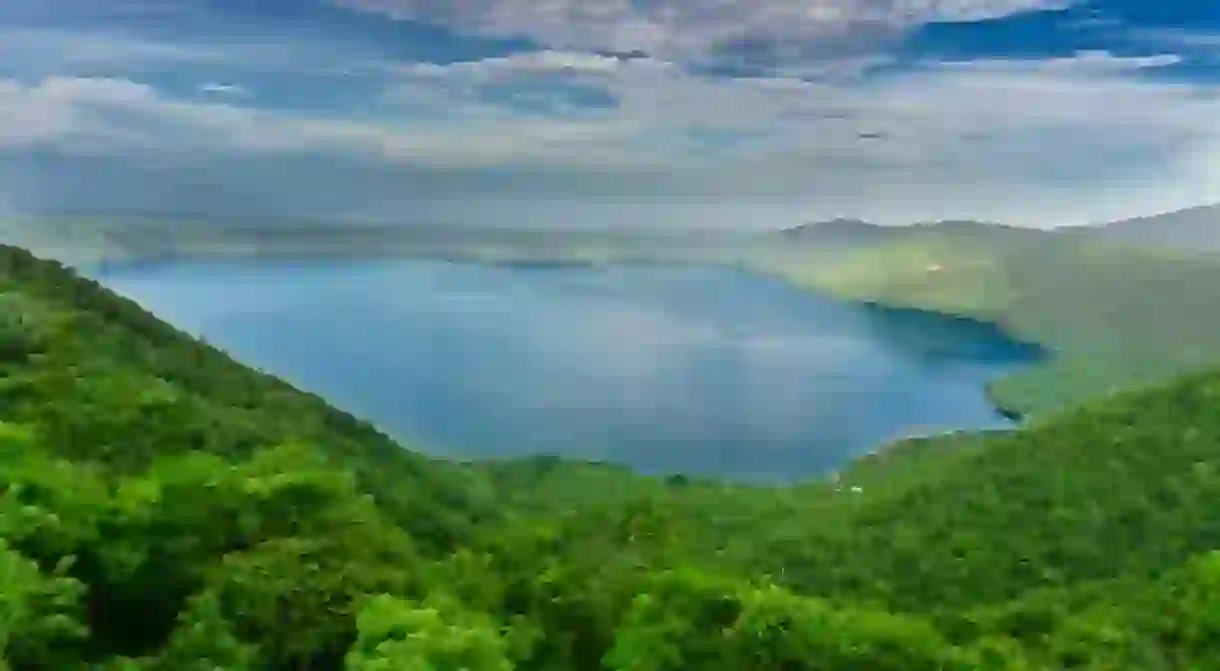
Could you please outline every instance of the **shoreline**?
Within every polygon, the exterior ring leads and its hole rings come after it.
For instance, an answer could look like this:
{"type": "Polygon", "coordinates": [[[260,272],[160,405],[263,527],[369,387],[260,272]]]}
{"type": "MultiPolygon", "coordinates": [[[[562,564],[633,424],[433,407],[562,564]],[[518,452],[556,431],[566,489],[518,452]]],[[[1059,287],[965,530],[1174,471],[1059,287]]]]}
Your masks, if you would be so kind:
{"type": "Polygon", "coordinates": [[[734,268],[753,274],[779,280],[799,290],[815,292],[834,300],[887,310],[931,315],[968,322],[975,325],[994,330],[996,334],[1020,346],[1037,350],[1037,359],[1015,371],[1007,372],[988,381],[983,387],[983,392],[988,402],[1001,417],[1019,426],[1029,419],[1031,412],[1017,408],[1012,402],[1004,400],[996,390],[996,385],[1018,373],[1050,367],[1059,361],[1061,355],[1057,347],[1020,335],[1000,317],[988,317],[958,312],[945,308],[936,308],[889,302],[880,298],[851,297],[835,291],[829,288],[795,281],[784,273],[744,261],[731,264],[734,268]]]}
{"type": "MultiPolygon", "coordinates": [[[[593,271],[621,266],[630,267],[662,265],[702,266],[727,269],[758,277],[780,282],[799,291],[811,293],[833,301],[881,310],[928,315],[965,322],[993,331],[998,336],[1017,345],[1034,350],[1034,359],[1017,370],[1026,370],[1047,365],[1056,359],[1055,351],[1041,343],[1015,335],[1002,321],[944,310],[890,303],[881,299],[857,298],[843,295],[826,288],[794,281],[783,273],[743,259],[676,259],[671,261],[659,259],[623,259],[595,262],[583,259],[499,259],[406,257],[404,261],[440,262],[510,268],[548,270],[588,270],[593,271]]],[[[994,429],[961,427],[926,435],[915,435],[879,441],[865,452],[848,458],[828,473],[797,478],[781,486],[793,486],[822,481],[862,460],[913,439],[935,439],[947,433],[983,433],[994,429]]],[[[981,389],[988,403],[1001,418],[1013,423],[1012,429],[1019,429],[1029,415],[997,396],[994,386],[1014,373],[1006,372],[984,383],[981,389]]],[[[400,441],[383,428],[379,430],[404,447],[458,465],[471,461],[467,458],[418,449],[418,441],[400,441]]],[[[246,257],[223,256],[214,260],[221,262],[282,261],[288,259],[282,256],[246,257]]],[[[144,262],[152,264],[179,262],[192,259],[153,259],[144,262]]],[[[718,481],[743,485],[758,486],[728,477],[718,477],[718,481]]],[[[653,477],[623,464],[618,464],[640,477],[653,477]]],[[[89,268],[89,263],[77,270],[89,268]]],[[[659,478],[674,477],[670,474],[659,478]]]]}

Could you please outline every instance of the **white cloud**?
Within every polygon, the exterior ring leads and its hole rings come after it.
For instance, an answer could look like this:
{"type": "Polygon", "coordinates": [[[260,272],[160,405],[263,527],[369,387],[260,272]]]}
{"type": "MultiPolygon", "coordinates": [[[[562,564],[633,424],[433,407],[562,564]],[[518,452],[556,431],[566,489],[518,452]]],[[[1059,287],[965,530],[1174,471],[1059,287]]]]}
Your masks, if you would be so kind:
{"type": "Polygon", "coordinates": [[[576,73],[613,73],[625,59],[588,53],[544,50],[535,52],[524,52],[501,57],[495,57],[474,61],[459,62],[446,65],[424,62],[410,64],[402,67],[403,74],[428,77],[447,78],[457,75],[464,75],[476,78],[487,78],[499,75],[517,75],[559,72],[576,73]]]}
{"type": "Polygon", "coordinates": [[[0,22],[0,77],[38,78],[60,76],[94,76],[101,72],[111,75],[143,76],[151,71],[171,69],[195,73],[194,68],[202,69],[201,77],[218,76],[231,70],[292,75],[364,75],[381,76],[398,67],[381,56],[375,47],[356,45],[352,41],[253,36],[235,37],[209,35],[206,39],[189,34],[177,41],[100,28],[79,29],[18,27],[0,22]]]}
{"type": "Polygon", "coordinates": [[[142,67],[152,64],[175,64],[224,61],[229,58],[222,47],[192,44],[178,44],[104,32],[43,28],[21,28],[0,25],[0,69],[20,68],[41,73],[63,73],[89,67],[142,67]]]}
{"type": "Polygon", "coordinates": [[[588,177],[575,200],[613,200],[626,221],[633,202],[658,201],[722,204],[729,219],[735,203],[769,203],[790,213],[807,206],[810,216],[862,215],[894,222],[925,218],[977,216],[1038,225],[1102,219],[1220,199],[1220,86],[1145,78],[1142,71],[1172,63],[1173,55],[1126,58],[1090,51],[1065,59],[932,64],[883,77],[816,80],[779,77],[728,79],[697,76],[676,65],[652,58],[618,58],[553,51],[453,64],[400,67],[375,119],[266,109],[216,99],[206,102],[179,100],[146,85],[122,79],[48,78],[34,85],[0,80],[0,149],[37,146],[122,158],[172,157],[184,166],[199,156],[245,159],[289,156],[344,157],[377,168],[455,171],[504,168],[522,176],[514,185],[527,198],[531,188],[562,198],[546,180],[570,169],[588,177]],[[484,86],[538,82],[575,83],[605,91],[618,107],[562,114],[525,112],[482,96],[484,86]],[[423,97],[445,114],[420,119],[411,112],[423,97]],[[527,175],[542,175],[530,187],[527,175]]]}
{"type": "Polygon", "coordinates": [[[214,94],[229,96],[237,96],[246,95],[248,92],[244,87],[231,84],[226,84],[215,82],[209,82],[200,85],[198,88],[201,93],[214,94]]]}
{"type": "Polygon", "coordinates": [[[1157,44],[1164,47],[1194,49],[1209,51],[1220,50],[1220,32],[1213,32],[1193,30],[1182,28],[1126,28],[1122,33],[1126,37],[1157,44]]]}
{"type": "MultiPolygon", "coordinates": [[[[599,87],[616,98],[619,105],[614,118],[672,134],[695,128],[752,133],[761,144],[754,150],[761,155],[778,150],[806,149],[810,160],[852,158],[865,162],[884,161],[922,146],[932,155],[966,140],[975,152],[979,138],[1020,134],[1061,129],[1077,131],[1077,137],[1102,139],[1116,126],[1162,135],[1213,129],[1206,116],[1215,111],[1215,102],[1199,94],[1210,89],[1134,78],[1127,73],[1174,63],[1175,56],[1121,58],[1102,52],[1083,52],[1075,57],[1049,60],[982,61],[934,64],[903,75],[878,80],[816,81],[780,77],[727,79],[694,76],[673,65],[652,59],[599,59],[599,67],[566,69],[567,81],[599,87]],[[860,144],[860,133],[886,134],[888,142],[860,144]]],[[[456,109],[489,111],[489,103],[480,102],[478,85],[489,80],[526,82],[549,70],[536,65],[561,58],[504,57],[426,68],[429,85],[443,84],[456,109]]],[[[409,77],[404,89],[411,91],[419,79],[409,77]]],[[[1125,136],[1111,140],[1124,143],[1139,139],[1125,136]]]]}
{"type": "Polygon", "coordinates": [[[1179,54],[1168,53],[1140,56],[1116,56],[1105,50],[1080,51],[1075,56],[1043,59],[977,59],[973,60],[941,63],[938,67],[949,68],[956,67],[964,69],[1019,72],[1038,71],[1057,71],[1081,74],[1100,74],[1166,67],[1181,63],[1183,59],[1179,54]]]}
{"type": "Polygon", "coordinates": [[[708,54],[710,50],[742,39],[761,40],[783,43],[794,41],[849,41],[861,30],[865,39],[882,34],[897,34],[912,27],[934,22],[971,21],[1002,17],[1030,10],[1060,9],[1072,4],[1072,0],[768,0],[762,3],[757,0],[575,0],[465,0],[459,3],[434,0],[331,0],[338,5],[397,18],[438,23],[484,35],[526,37],[557,48],[629,52],[638,50],[665,58],[682,58],[708,54]]]}
{"type": "Polygon", "coordinates": [[[50,78],[32,87],[0,79],[0,119],[8,121],[0,129],[0,146],[54,145],[66,150],[157,153],[226,152],[236,155],[335,153],[393,162],[420,163],[439,168],[473,168],[518,163],[539,162],[610,165],[630,158],[615,148],[638,132],[635,124],[627,121],[597,122],[502,118],[431,124],[357,121],[343,118],[312,117],[218,103],[187,102],[165,97],[148,86],[121,79],[83,78],[50,78]]]}
{"type": "Polygon", "coordinates": [[[47,104],[46,101],[34,99],[27,90],[15,82],[0,80],[0,151],[6,147],[35,144],[61,138],[71,127],[71,109],[65,106],[47,104]]]}
{"type": "MultiPolygon", "coordinates": [[[[1071,58],[932,64],[907,73],[872,79],[814,81],[777,77],[729,80],[691,76],[681,69],[652,59],[625,59],[609,67],[569,72],[569,80],[602,87],[620,102],[613,119],[635,121],[642,134],[665,139],[656,149],[685,159],[667,183],[675,192],[704,179],[729,200],[734,193],[760,192],[807,202],[830,213],[860,214],[900,221],[918,218],[981,216],[1042,225],[1120,216],[1126,211],[1168,209],[1220,197],[1220,180],[1213,166],[1220,163],[1220,86],[1142,78],[1141,71],[1176,63],[1174,54],[1122,58],[1103,52],[1083,52],[1071,58]],[[737,134],[741,140],[718,152],[682,139],[691,130],[737,134]],[[860,135],[879,134],[877,141],[862,141],[860,135]]],[[[488,111],[471,82],[487,77],[530,79],[536,71],[514,65],[510,58],[433,68],[429,79],[450,85],[446,92],[458,108],[488,111]]]]}

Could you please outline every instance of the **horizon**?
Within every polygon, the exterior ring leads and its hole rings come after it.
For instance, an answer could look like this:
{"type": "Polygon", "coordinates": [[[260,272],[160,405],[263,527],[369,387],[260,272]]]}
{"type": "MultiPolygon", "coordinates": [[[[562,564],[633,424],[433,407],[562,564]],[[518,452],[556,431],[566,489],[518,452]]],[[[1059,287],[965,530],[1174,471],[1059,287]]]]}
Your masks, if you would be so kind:
{"type": "MultiPolygon", "coordinates": [[[[148,210],[119,210],[107,212],[68,209],[10,213],[6,220],[109,220],[124,220],[128,224],[150,219],[152,223],[167,223],[171,219],[185,224],[191,221],[221,225],[260,222],[281,224],[294,223],[302,224],[304,228],[335,226],[370,229],[379,228],[454,229],[472,231],[510,231],[527,233],[645,233],[665,235],[679,235],[699,233],[762,234],[794,231],[821,225],[848,224],[870,227],[899,228],[962,224],[1008,228],[1041,228],[1047,230],[1099,229],[1116,224],[1126,224],[1199,211],[1220,209],[1220,202],[1200,204],[1173,210],[1130,216],[1115,220],[1059,225],[1045,228],[1023,226],[1004,221],[964,218],[913,220],[898,222],[871,221],[857,217],[841,215],[815,220],[777,222],[753,230],[730,225],[721,227],[687,226],[652,227],[648,226],[584,226],[576,225],[560,227],[525,223],[500,224],[481,222],[464,225],[441,221],[411,221],[400,218],[323,218],[307,215],[283,214],[219,214],[200,211],[148,210]]],[[[226,230],[238,230],[237,226],[227,226],[226,230]]]]}

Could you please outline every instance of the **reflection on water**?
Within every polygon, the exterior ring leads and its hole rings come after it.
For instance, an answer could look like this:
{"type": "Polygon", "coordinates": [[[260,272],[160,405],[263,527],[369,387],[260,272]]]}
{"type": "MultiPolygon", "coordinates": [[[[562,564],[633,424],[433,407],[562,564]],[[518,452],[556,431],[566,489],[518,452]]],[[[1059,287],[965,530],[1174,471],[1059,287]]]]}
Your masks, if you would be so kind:
{"type": "Polygon", "coordinates": [[[426,262],[218,263],[135,268],[111,273],[105,281],[184,329],[201,334],[244,361],[287,378],[403,439],[434,451],[464,456],[511,456],[543,452],[626,463],[646,471],[783,479],[823,472],[886,439],[915,429],[998,426],[1005,422],[988,406],[981,388],[986,380],[1038,355],[980,324],[931,315],[837,302],[766,279],[726,269],[630,266],[615,268],[513,268],[426,262]]]}

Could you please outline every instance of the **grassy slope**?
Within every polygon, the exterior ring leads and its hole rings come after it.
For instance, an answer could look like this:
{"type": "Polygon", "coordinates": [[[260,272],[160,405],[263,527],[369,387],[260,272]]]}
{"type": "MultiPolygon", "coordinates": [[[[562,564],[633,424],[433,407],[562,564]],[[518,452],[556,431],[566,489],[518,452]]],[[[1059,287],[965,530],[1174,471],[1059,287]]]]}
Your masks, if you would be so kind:
{"type": "Polygon", "coordinates": [[[811,249],[804,256],[756,256],[751,265],[801,284],[849,298],[965,315],[997,322],[1015,336],[1048,347],[1054,356],[1045,364],[998,381],[991,392],[1004,410],[1036,414],[1077,403],[1084,399],[1159,380],[1220,361],[1220,279],[1220,266],[1214,259],[1107,246],[1053,233],[1007,229],[958,227],[952,230],[927,229],[897,234],[889,242],[826,254],[811,249]]]}

